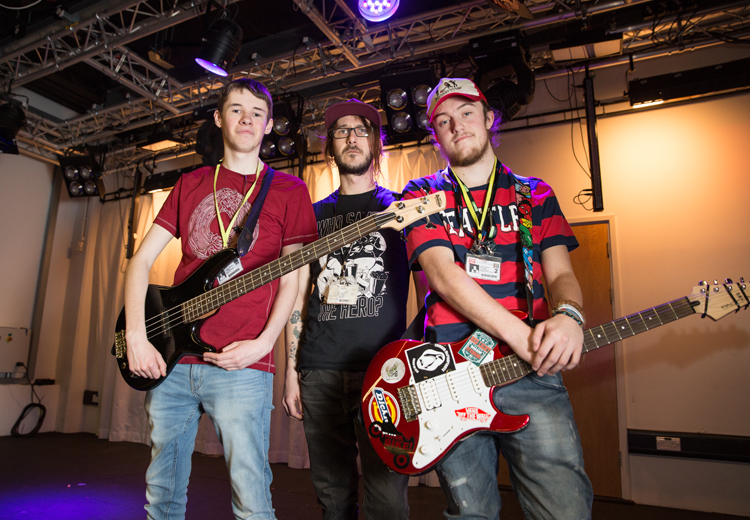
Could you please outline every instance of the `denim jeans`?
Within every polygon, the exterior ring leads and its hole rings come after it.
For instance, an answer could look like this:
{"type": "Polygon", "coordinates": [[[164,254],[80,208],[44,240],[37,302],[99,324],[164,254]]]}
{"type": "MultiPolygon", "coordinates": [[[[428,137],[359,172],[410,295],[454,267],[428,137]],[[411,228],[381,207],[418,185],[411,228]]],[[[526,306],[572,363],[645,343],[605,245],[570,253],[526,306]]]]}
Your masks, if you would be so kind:
{"type": "Polygon", "coordinates": [[[378,457],[371,445],[359,416],[364,372],[356,372],[314,369],[302,369],[300,373],[300,388],[304,414],[304,428],[310,454],[311,476],[325,520],[353,520],[358,518],[358,489],[359,475],[357,464],[358,443],[364,486],[364,497],[362,507],[366,520],[407,520],[409,516],[407,490],[409,477],[392,472],[378,457]]]}
{"type": "Polygon", "coordinates": [[[527,519],[582,520],[591,518],[593,491],[589,480],[584,471],[582,450],[569,398],[560,375],[540,377],[534,373],[510,385],[495,390],[493,400],[498,410],[511,415],[529,414],[530,424],[519,432],[506,434],[488,433],[476,434],[461,442],[437,467],[437,474],[448,500],[448,508],[444,513],[445,519],[499,519],[501,501],[497,485],[498,457],[501,451],[508,464],[512,486],[527,519]]]}
{"type": "Polygon", "coordinates": [[[178,364],[160,386],[148,392],[145,404],[151,429],[152,459],[146,475],[148,504],[146,508],[150,520],[184,519],[187,501],[187,489],[191,468],[191,459],[200,416],[205,411],[212,421],[223,447],[232,487],[232,507],[236,519],[276,519],[271,503],[270,487],[272,476],[268,459],[270,418],[272,407],[273,374],[252,369],[229,371],[210,365],[197,365],[178,364]]]}

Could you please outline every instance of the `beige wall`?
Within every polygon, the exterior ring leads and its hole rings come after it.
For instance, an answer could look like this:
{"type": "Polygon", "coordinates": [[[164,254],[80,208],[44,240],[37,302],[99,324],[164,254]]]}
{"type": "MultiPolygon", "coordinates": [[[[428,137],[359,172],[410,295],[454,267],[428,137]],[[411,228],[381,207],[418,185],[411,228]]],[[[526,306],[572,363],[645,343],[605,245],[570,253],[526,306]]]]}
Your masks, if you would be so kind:
{"type": "MultiPolygon", "coordinates": [[[[622,115],[599,118],[598,133],[600,144],[604,213],[592,213],[573,203],[573,197],[591,184],[573,158],[571,146],[571,123],[504,133],[497,155],[517,173],[542,177],[554,187],[566,216],[574,222],[609,220],[611,224],[616,315],[622,316],[688,295],[699,280],[750,277],[750,206],[745,198],[750,189],[750,94],[739,95],[646,111],[631,110],[622,115]]],[[[625,429],[636,429],[749,436],[750,432],[750,394],[743,388],[750,363],[750,313],[744,311],[715,323],[695,316],[622,342],[618,370],[621,375],[619,400],[625,429]]],[[[624,461],[631,466],[630,482],[624,482],[625,495],[640,503],[750,515],[750,499],[736,487],[750,482],[750,465],[640,456],[624,461]]],[[[580,161],[585,160],[577,123],[573,133],[580,161]]]]}

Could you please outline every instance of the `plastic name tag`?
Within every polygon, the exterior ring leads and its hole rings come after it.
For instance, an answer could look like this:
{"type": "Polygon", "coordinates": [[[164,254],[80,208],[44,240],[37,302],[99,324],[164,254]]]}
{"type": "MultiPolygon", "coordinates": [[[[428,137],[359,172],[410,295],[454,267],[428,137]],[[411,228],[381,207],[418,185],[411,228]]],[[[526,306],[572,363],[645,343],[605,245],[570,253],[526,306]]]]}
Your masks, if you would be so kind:
{"type": "Polygon", "coordinates": [[[475,279],[494,281],[500,281],[501,263],[502,259],[496,255],[483,255],[472,253],[467,253],[466,256],[465,268],[468,275],[475,279]]]}
{"type": "Polygon", "coordinates": [[[326,292],[325,303],[330,304],[351,305],[356,304],[359,292],[359,286],[353,276],[347,276],[345,277],[336,277],[328,286],[326,292]]]}
{"type": "Polygon", "coordinates": [[[217,280],[220,285],[228,281],[237,275],[242,272],[242,266],[241,261],[238,257],[230,263],[221,271],[217,277],[217,280]]]}

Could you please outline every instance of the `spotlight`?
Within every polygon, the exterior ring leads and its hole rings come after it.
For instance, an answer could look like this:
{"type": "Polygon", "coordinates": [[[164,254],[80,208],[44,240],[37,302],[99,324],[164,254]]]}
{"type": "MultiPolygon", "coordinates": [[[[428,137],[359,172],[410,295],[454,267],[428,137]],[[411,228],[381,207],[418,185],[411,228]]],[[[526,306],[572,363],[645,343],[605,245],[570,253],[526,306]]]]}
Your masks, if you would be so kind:
{"type": "Polygon", "coordinates": [[[23,108],[10,99],[0,104],[0,153],[14,154],[18,155],[18,149],[15,138],[19,130],[25,126],[26,122],[26,117],[23,108]]]}
{"type": "Polygon", "coordinates": [[[427,136],[429,123],[426,113],[427,98],[431,90],[431,86],[436,83],[435,75],[431,67],[414,68],[414,63],[404,65],[405,70],[386,74],[380,77],[381,97],[381,105],[384,109],[388,123],[385,127],[388,138],[388,144],[395,144],[412,141],[418,141],[427,136]]]}
{"type": "Polygon", "coordinates": [[[393,89],[387,93],[387,103],[389,107],[395,110],[401,110],[406,106],[407,102],[407,95],[404,90],[399,88],[400,89],[393,89]]]}
{"type": "Polygon", "coordinates": [[[278,149],[281,154],[287,157],[293,156],[296,151],[296,147],[294,142],[292,138],[285,136],[280,139],[278,143],[278,149]]]}
{"type": "Polygon", "coordinates": [[[389,18],[395,13],[399,6],[399,0],[358,0],[358,6],[360,14],[367,20],[373,22],[380,22],[389,18]]]}
{"type": "Polygon", "coordinates": [[[261,145],[260,151],[260,155],[265,159],[272,159],[277,156],[276,150],[277,148],[275,143],[268,138],[265,138],[261,145]]]}
{"type": "Polygon", "coordinates": [[[227,70],[232,64],[240,51],[243,35],[241,27],[235,22],[227,18],[218,18],[209,27],[204,42],[195,60],[200,66],[209,71],[220,76],[228,76],[227,70]]]}
{"type": "Polygon", "coordinates": [[[100,168],[92,157],[87,155],[80,155],[78,156],[61,156],[58,159],[68,191],[68,195],[72,198],[98,196],[102,201],[105,194],[105,189],[100,168]]]}
{"type": "Polygon", "coordinates": [[[291,124],[287,118],[282,116],[274,117],[273,124],[273,131],[279,135],[287,135],[291,130],[291,124]]]}
{"type": "Polygon", "coordinates": [[[412,128],[412,120],[411,116],[407,113],[403,112],[399,112],[390,120],[391,128],[395,131],[399,133],[404,133],[410,131],[412,128]]]}

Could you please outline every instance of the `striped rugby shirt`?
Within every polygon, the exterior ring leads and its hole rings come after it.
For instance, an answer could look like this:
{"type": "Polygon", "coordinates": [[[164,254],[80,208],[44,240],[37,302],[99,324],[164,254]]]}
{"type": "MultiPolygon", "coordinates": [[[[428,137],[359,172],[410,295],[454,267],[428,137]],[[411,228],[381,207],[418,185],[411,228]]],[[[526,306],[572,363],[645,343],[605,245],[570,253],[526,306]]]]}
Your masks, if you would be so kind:
{"type": "MultiPolygon", "coordinates": [[[[460,205],[463,215],[458,219],[453,184],[446,169],[429,176],[410,181],[404,189],[404,200],[443,190],[446,195],[446,209],[408,226],[404,232],[407,239],[407,252],[412,270],[421,270],[418,261],[419,254],[433,247],[447,247],[453,250],[455,262],[463,269],[466,254],[474,243],[465,230],[476,236],[475,226],[462,200],[460,205]]],[[[500,281],[476,280],[491,296],[509,310],[527,310],[522,251],[513,175],[510,170],[497,161],[500,179],[491,209],[491,217],[497,228],[496,253],[502,257],[500,281]]],[[[534,273],[534,319],[539,320],[550,318],[542,283],[541,252],[550,247],[564,244],[571,252],[578,244],[551,187],[537,178],[520,179],[525,182],[530,182],[532,187],[532,225],[534,273]]],[[[427,313],[425,336],[428,342],[453,342],[469,337],[477,327],[450,307],[437,293],[430,291],[426,299],[427,313]]],[[[469,189],[481,213],[488,185],[469,189]]]]}

